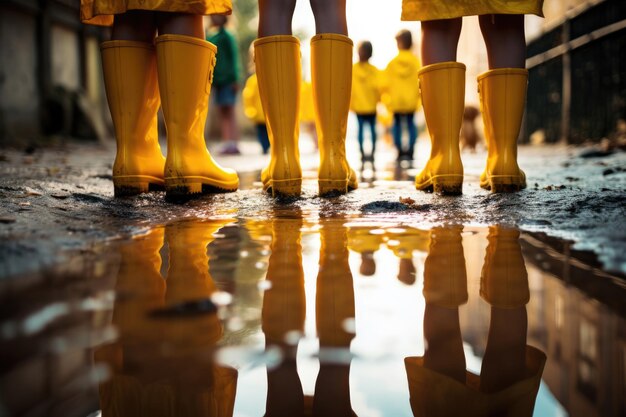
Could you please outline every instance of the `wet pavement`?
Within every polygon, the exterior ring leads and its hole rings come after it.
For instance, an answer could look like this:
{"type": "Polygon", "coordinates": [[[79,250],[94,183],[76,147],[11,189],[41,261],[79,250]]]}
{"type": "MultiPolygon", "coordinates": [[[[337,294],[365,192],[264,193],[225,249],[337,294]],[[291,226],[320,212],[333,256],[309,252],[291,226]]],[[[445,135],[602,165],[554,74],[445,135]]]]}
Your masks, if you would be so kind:
{"type": "Polygon", "coordinates": [[[167,203],[161,193],[126,199],[113,199],[110,181],[110,148],[73,146],[54,152],[4,153],[1,164],[0,244],[0,416],[154,416],[406,416],[471,415],[612,416],[626,414],[626,282],[624,278],[624,154],[581,159],[579,149],[559,147],[521,148],[520,159],[529,176],[529,189],[514,195],[492,195],[477,186],[484,154],[463,155],[467,177],[463,196],[455,198],[416,193],[410,181],[427,154],[420,148],[415,166],[396,166],[389,151],[362,171],[359,191],[327,200],[316,196],[313,152],[303,158],[306,179],[304,198],[276,202],[259,190],[258,172],[266,160],[252,155],[231,162],[243,167],[241,192],[210,196],[181,205],[167,203]]]}

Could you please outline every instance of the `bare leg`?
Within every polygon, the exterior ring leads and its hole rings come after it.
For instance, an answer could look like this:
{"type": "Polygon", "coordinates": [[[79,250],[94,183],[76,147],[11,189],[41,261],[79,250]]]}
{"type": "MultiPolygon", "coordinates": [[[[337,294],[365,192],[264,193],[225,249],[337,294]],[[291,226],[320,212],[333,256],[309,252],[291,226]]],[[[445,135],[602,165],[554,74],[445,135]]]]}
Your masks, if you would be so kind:
{"type": "Polygon", "coordinates": [[[228,105],[223,106],[219,106],[219,110],[222,135],[222,140],[230,143],[238,141],[239,137],[238,127],[236,121],[234,106],[228,105]]]}
{"type": "Polygon", "coordinates": [[[310,0],[313,13],[315,18],[316,28],[316,34],[325,33],[334,33],[348,36],[346,16],[346,0],[310,0]]]}
{"type": "Polygon", "coordinates": [[[481,391],[489,393],[501,390],[519,381],[524,377],[525,367],[525,357],[527,326],[527,317],[526,306],[513,309],[491,308],[491,320],[487,345],[481,369],[481,391]]]}
{"type": "Polygon", "coordinates": [[[490,69],[501,68],[525,68],[525,60],[526,48],[524,30],[524,15],[484,15],[479,17],[480,26],[487,49],[489,66],[490,69]]]}
{"type": "Polygon", "coordinates": [[[278,35],[292,35],[292,19],[296,4],[296,0],[259,0],[259,22],[258,37],[264,37],[278,35]]]}
{"type": "Polygon", "coordinates": [[[154,12],[136,10],[132,10],[115,17],[112,33],[112,40],[121,40],[136,41],[148,43],[152,43],[156,34],[156,26],[154,12]]]}
{"type": "Polygon", "coordinates": [[[456,55],[458,42],[462,26],[462,18],[427,21],[421,22],[422,28],[422,57],[423,65],[428,65],[443,62],[456,61],[456,55]]]}
{"type": "Polygon", "coordinates": [[[172,34],[189,36],[204,39],[204,29],[202,16],[198,15],[178,13],[159,13],[157,16],[159,35],[168,34],[172,34]]]}
{"type": "Polygon", "coordinates": [[[427,348],[424,355],[424,367],[445,375],[462,383],[466,383],[466,366],[460,327],[458,308],[448,308],[442,307],[432,304],[427,304],[425,309],[424,318],[424,334],[427,344],[427,348]]]}

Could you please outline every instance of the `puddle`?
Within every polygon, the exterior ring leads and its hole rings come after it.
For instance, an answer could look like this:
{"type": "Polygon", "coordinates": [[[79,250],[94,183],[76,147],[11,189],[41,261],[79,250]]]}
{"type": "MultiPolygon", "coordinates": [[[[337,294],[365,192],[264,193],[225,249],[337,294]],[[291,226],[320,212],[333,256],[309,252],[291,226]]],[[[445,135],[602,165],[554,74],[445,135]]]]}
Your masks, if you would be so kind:
{"type": "Polygon", "coordinates": [[[625,281],[602,271],[582,257],[573,258],[568,244],[504,226],[423,226],[360,219],[335,213],[326,218],[324,208],[314,215],[293,206],[268,216],[240,218],[226,216],[178,221],[151,228],[127,242],[109,242],[70,256],[54,268],[0,282],[0,357],[0,416],[174,415],[179,416],[425,416],[448,415],[622,416],[626,411],[626,330],[625,281]]]}

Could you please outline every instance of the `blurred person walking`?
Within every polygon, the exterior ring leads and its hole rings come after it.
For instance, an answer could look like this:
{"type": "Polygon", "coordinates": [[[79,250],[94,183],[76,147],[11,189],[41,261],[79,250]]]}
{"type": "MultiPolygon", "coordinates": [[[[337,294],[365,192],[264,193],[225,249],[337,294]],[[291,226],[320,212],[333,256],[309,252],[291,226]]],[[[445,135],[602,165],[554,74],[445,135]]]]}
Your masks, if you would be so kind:
{"type": "Polygon", "coordinates": [[[430,159],[422,172],[415,178],[416,189],[446,194],[458,194],[462,193],[463,171],[459,148],[459,134],[463,118],[465,82],[465,65],[456,61],[456,54],[463,16],[478,15],[481,30],[487,49],[489,71],[479,75],[477,80],[488,154],[486,167],[480,178],[480,186],[493,192],[514,192],[526,187],[526,176],[517,163],[517,139],[525,106],[528,72],[525,68],[525,53],[524,14],[542,15],[543,0],[495,1],[490,2],[472,1],[403,0],[402,20],[421,20],[422,36],[422,59],[425,66],[419,73],[422,101],[432,144],[430,159]]]}
{"type": "Polygon", "coordinates": [[[117,152],[112,171],[115,196],[134,195],[165,187],[166,197],[175,198],[216,191],[235,191],[239,184],[236,171],[222,167],[214,161],[206,147],[203,131],[207,114],[215,56],[218,48],[204,40],[203,15],[231,13],[231,0],[204,0],[192,2],[183,2],[172,0],[81,0],[81,19],[85,24],[112,25],[112,40],[101,44],[103,69],[106,92],[115,130],[117,152]],[[167,159],[162,156],[157,133],[157,110],[162,105],[167,132],[167,159]]]}
{"type": "Polygon", "coordinates": [[[241,154],[238,147],[239,133],[235,111],[235,105],[239,88],[241,66],[239,52],[236,39],[230,31],[225,28],[227,21],[227,15],[211,15],[212,25],[217,28],[216,32],[208,34],[207,41],[216,45],[219,51],[213,75],[214,100],[218,108],[223,145],[220,151],[221,155],[234,155],[241,154]]]}
{"type": "Polygon", "coordinates": [[[394,143],[398,152],[397,160],[407,159],[412,160],[414,156],[414,149],[418,134],[414,118],[419,106],[419,86],[418,75],[421,65],[419,60],[411,51],[413,46],[412,33],[407,30],[400,30],[396,36],[398,55],[390,61],[385,70],[385,89],[388,96],[388,103],[390,110],[393,114],[393,133],[394,143]],[[408,138],[408,147],[404,146],[402,141],[403,131],[403,124],[407,124],[408,138]]]}
{"type": "Polygon", "coordinates": [[[374,50],[370,41],[362,41],[358,46],[359,61],[353,65],[352,76],[352,92],[350,109],[357,115],[358,129],[358,139],[362,162],[369,161],[373,163],[377,140],[376,123],[377,116],[376,111],[377,105],[380,100],[380,71],[373,65],[368,62],[372,55],[374,50]],[[367,124],[370,130],[371,150],[369,155],[366,155],[364,144],[364,131],[367,124]]]}
{"type": "MultiPolygon", "coordinates": [[[[300,41],[292,35],[291,23],[297,0],[259,0],[260,13],[258,38],[255,42],[255,55],[259,88],[268,126],[271,145],[271,162],[262,172],[263,189],[269,191],[274,195],[301,195],[302,176],[298,147],[300,90],[302,82],[300,58],[300,41]]],[[[316,24],[316,34],[311,41],[311,68],[314,105],[316,120],[316,130],[319,137],[320,164],[318,171],[319,195],[342,194],[358,187],[357,175],[349,166],[346,158],[345,141],[351,91],[352,67],[352,40],[347,37],[346,10],[345,0],[312,0],[311,4],[316,24]]]]}

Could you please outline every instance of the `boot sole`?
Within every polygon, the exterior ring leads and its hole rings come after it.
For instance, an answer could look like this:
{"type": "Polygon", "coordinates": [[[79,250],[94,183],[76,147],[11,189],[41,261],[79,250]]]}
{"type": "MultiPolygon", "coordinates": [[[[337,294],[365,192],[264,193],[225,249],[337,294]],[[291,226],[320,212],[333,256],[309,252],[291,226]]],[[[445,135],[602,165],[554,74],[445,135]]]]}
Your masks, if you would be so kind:
{"type": "Polygon", "coordinates": [[[282,197],[296,197],[301,195],[302,185],[302,179],[289,179],[285,180],[270,180],[266,190],[271,193],[273,198],[282,197]]]}
{"type": "Polygon", "coordinates": [[[493,193],[513,193],[518,192],[525,188],[526,188],[526,183],[518,176],[490,176],[486,183],[481,183],[481,187],[485,189],[489,190],[493,193]]]}
{"type": "Polygon", "coordinates": [[[318,179],[318,191],[320,197],[331,197],[346,194],[350,191],[357,189],[358,184],[350,184],[349,180],[328,180],[318,179]]]}
{"type": "Polygon", "coordinates": [[[237,191],[238,187],[238,182],[233,184],[226,183],[205,177],[184,177],[182,178],[165,178],[165,185],[166,198],[170,200],[184,200],[200,196],[206,194],[233,192],[237,191]]]}
{"type": "Polygon", "coordinates": [[[453,196],[462,194],[463,179],[462,175],[443,175],[441,176],[433,176],[428,182],[418,185],[416,183],[416,189],[422,191],[429,192],[433,192],[440,195],[448,195],[453,196]]]}
{"type": "Polygon", "coordinates": [[[127,197],[155,191],[162,191],[165,189],[164,180],[156,177],[148,176],[113,176],[114,192],[114,197],[127,197]]]}

